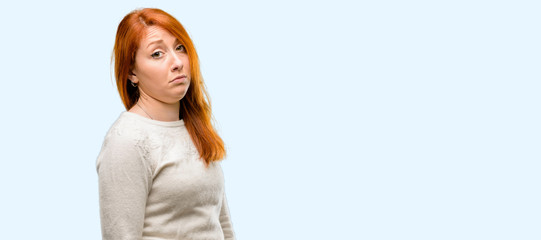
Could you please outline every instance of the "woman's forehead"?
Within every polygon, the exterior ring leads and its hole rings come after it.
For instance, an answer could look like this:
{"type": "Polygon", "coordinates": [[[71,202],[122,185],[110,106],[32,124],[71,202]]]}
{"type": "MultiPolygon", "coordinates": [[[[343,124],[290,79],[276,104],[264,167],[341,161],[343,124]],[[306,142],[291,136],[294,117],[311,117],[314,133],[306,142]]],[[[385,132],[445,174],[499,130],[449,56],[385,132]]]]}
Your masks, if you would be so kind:
{"type": "Polygon", "coordinates": [[[145,45],[143,47],[147,47],[146,44],[147,45],[154,42],[161,41],[168,42],[177,40],[175,36],[174,36],[168,31],[160,27],[154,26],[149,26],[151,27],[147,27],[145,32],[143,35],[141,43],[141,44],[145,45]]]}

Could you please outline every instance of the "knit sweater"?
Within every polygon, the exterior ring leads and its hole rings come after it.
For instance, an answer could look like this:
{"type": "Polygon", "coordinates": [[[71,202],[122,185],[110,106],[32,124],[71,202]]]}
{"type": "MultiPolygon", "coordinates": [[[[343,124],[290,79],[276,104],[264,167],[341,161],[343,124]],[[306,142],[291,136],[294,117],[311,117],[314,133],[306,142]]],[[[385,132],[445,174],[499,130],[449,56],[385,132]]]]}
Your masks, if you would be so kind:
{"type": "Polygon", "coordinates": [[[146,240],[179,239],[235,239],[225,194],[223,172],[219,162],[212,162],[207,169],[198,153],[182,120],[170,122],[152,120],[130,112],[123,112],[108,131],[96,162],[99,182],[99,193],[101,226],[103,239],[120,240],[124,239],[129,240],[139,239],[146,240]]]}

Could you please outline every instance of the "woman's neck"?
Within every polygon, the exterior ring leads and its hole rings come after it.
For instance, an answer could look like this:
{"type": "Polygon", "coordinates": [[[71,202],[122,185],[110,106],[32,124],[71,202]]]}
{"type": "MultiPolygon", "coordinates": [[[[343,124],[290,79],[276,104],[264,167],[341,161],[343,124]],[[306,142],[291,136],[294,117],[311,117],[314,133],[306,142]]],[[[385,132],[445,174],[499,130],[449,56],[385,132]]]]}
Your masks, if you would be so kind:
{"type": "Polygon", "coordinates": [[[179,121],[180,102],[173,103],[173,104],[162,102],[145,94],[141,94],[141,95],[136,103],[129,111],[154,120],[163,121],[179,121]]]}

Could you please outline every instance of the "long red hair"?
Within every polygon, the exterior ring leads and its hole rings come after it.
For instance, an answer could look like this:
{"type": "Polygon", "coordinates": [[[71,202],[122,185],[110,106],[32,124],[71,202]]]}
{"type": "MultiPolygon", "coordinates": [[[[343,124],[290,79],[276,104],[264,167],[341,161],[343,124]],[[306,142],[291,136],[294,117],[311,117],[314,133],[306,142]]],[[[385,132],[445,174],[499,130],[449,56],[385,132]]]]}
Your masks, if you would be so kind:
{"type": "Polygon", "coordinates": [[[186,94],[180,101],[180,115],[183,119],[186,127],[196,148],[207,166],[213,161],[218,161],[225,157],[225,149],[223,141],[214,128],[211,121],[211,106],[209,97],[200,71],[199,60],[193,42],[184,28],[179,21],[169,14],[160,9],[150,8],[135,10],[126,15],[118,26],[113,53],[116,83],[121,98],[127,111],[134,106],[139,97],[139,92],[138,88],[130,87],[128,77],[135,61],[135,55],[141,40],[145,33],[147,27],[152,26],[160,27],[169,32],[174,36],[184,45],[189,58],[191,74],[191,83],[186,94]]]}

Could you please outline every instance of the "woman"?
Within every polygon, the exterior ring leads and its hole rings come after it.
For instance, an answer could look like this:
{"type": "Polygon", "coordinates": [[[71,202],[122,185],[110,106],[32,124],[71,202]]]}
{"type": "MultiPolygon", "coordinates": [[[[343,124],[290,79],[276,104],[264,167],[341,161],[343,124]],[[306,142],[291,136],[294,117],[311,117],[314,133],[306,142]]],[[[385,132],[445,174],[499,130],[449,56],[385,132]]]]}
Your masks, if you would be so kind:
{"type": "Polygon", "coordinates": [[[99,181],[100,213],[103,239],[235,239],[225,194],[223,173],[219,161],[225,157],[224,143],[211,124],[211,110],[199,67],[198,59],[193,43],[182,25],[173,17],[162,10],[146,8],[129,13],[119,24],[114,47],[114,61],[116,82],[122,101],[128,111],[121,113],[106,135],[102,148],[97,160],[97,169],[99,181]]]}

